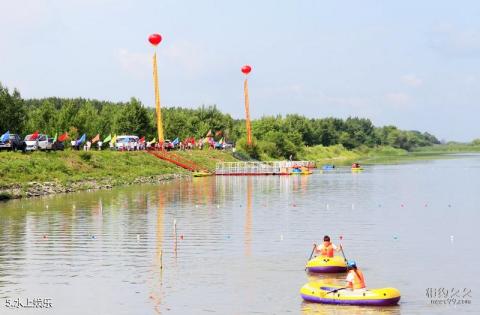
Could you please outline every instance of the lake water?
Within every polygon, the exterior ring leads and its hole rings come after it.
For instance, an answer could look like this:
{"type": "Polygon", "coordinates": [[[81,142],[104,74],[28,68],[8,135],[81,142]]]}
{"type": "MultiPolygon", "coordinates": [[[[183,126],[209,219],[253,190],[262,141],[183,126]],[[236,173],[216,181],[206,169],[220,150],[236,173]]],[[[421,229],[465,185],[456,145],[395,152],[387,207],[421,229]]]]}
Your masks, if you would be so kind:
{"type": "MultiPolygon", "coordinates": [[[[456,158],[395,165],[369,165],[363,173],[352,173],[347,168],[327,173],[316,172],[310,176],[244,177],[195,178],[156,185],[134,186],[106,191],[87,192],[0,203],[0,314],[334,314],[480,314],[478,231],[480,220],[480,155],[469,155],[456,158]],[[369,288],[395,287],[403,293],[399,306],[386,308],[330,306],[302,302],[298,289],[308,281],[322,278],[308,275],[303,270],[314,241],[320,241],[328,233],[337,245],[341,236],[347,258],[355,260],[364,273],[369,288]],[[435,305],[427,295],[429,288],[472,303],[467,305],[435,305]],[[24,303],[37,298],[50,300],[52,308],[47,310],[6,308],[6,303],[24,303]]],[[[328,276],[341,282],[345,275],[328,276]]]]}

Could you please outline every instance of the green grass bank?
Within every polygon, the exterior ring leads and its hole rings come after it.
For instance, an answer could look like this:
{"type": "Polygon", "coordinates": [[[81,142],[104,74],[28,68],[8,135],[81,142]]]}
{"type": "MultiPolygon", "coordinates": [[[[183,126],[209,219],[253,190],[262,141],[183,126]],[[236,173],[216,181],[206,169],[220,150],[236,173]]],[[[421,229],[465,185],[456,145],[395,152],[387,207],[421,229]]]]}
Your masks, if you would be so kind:
{"type": "MultiPolygon", "coordinates": [[[[0,152],[0,200],[5,199],[28,197],[93,189],[107,189],[116,186],[140,183],[154,183],[179,177],[191,176],[190,172],[144,152],[91,151],[87,152],[66,150],[62,152],[35,152],[27,154],[12,152],[0,152]]],[[[407,162],[412,160],[445,158],[454,153],[480,152],[480,145],[448,144],[421,148],[411,152],[386,146],[373,148],[363,147],[353,150],[347,150],[341,145],[326,147],[321,146],[305,147],[298,153],[298,159],[315,161],[319,167],[324,164],[347,165],[353,162],[359,162],[365,164],[382,164],[407,162]]],[[[238,161],[231,153],[213,150],[174,152],[194,162],[199,165],[213,171],[217,162],[231,162],[238,161]]]]}
{"type": "Polygon", "coordinates": [[[406,162],[416,160],[423,160],[443,158],[447,158],[456,153],[473,153],[480,152],[480,145],[460,144],[447,144],[443,145],[438,145],[419,148],[412,151],[408,151],[387,146],[380,146],[372,148],[366,147],[362,147],[352,150],[348,150],[341,145],[337,145],[328,147],[318,146],[304,148],[299,154],[299,159],[316,161],[318,165],[326,164],[347,165],[356,162],[367,164],[385,164],[406,162]]]}
{"type": "MultiPolygon", "coordinates": [[[[0,152],[0,199],[6,199],[37,196],[91,189],[106,189],[116,186],[138,183],[153,183],[184,176],[191,176],[190,172],[165,161],[159,159],[145,152],[90,151],[90,152],[65,150],[54,152],[36,152],[25,154],[14,152],[0,152]]],[[[183,152],[177,153],[209,169],[213,170],[217,161],[236,161],[231,154],[212,150],[183,152]]]]}

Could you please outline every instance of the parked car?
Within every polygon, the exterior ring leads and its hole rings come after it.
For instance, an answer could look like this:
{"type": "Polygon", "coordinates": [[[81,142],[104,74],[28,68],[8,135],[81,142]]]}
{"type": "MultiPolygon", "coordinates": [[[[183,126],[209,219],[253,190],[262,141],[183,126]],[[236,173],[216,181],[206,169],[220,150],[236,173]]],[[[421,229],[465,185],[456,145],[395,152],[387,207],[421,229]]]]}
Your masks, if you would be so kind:
{"type": "Polygon", "coordinates": [[[174,144],[169,140],[164,140],[163,147],[164,149],[168,151],[174,149],[174,144]]]}
{"type": "Polygon", "coordinates": [[[225,144],[224,142],[223,148],[227,150],[228,149],[230,149],[234,148],[234,143],[232,142],[226,142],[225,144]]]}
{"type": "Polygon", "coordinates": [[[52,144],[51,149],[57,151],[63,151],[65,147],[64,143],[59,141],[53,142],[53,138],[52,140],[52,144]]]}
{"type": "Polygon", "coordinates": [[[49,147],[51,148],[51,144],[48,143],[48,136],[43,134],[39,134],[37,138],[33,140],[33,134],[32,134],[25,136],[26,150],[26,151],[45,150],[49,147]]]}
{"type": "Polygon", "coordinates": [[[121,135],[123,136],[118,136],[115,143],[115,148],[118,150],[129,150],[133,151],[134,150],[138,150],[139,146],[139,138],[138,136],[128,135],[121,135]]]}
{"type": "Polygon", "coordinates": [[[0,149],[4,149],[13,151],[20,150],[24,152],[25,152],[26,148],[26,143],[21,138],[18,134],[10,134],[8,140],[4,141],[5,142],[0,141],[0,149]]]}

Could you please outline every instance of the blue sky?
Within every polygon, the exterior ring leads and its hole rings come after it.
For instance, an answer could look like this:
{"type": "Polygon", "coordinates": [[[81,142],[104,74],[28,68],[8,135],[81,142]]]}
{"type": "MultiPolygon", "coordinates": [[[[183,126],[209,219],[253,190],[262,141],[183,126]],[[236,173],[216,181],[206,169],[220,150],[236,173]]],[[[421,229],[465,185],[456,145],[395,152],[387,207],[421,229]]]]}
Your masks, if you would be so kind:
{"type": "Polygon", "coordinates": [[[142,0],[1,0],[0,5],[0,80],[5,86],[18,88],[24,97],[80,97],[119,101],[137,97],[147,106],[153,105],[151,57],[153,50],[146,39],[150,33],[159,32],[164,39],[158,48],[161,97],[163,106],[194,107],[213,104],[236,117],[243,117],[243,98],[241,66],[247,63],[253,67],[250,79],[251,115],[255,117],[273,114],[300,113],[310,117],[334,116],[339,117],[357,116],[370,118],[377,125],[395,124],[401,128],[428,131],[443,139],[467,141],[480,137],[479,111],[480,83],[480,1],[342,1],[300,0],[225,1],[203,0],[188,1],[142,0]]]}

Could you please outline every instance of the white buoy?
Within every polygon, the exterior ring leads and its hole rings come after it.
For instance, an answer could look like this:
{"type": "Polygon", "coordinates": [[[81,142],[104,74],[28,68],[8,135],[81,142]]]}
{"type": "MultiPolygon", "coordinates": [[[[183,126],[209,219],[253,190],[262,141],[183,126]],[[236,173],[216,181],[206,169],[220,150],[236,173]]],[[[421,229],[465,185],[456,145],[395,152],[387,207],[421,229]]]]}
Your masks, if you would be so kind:
{"type": "Polygon", "coordinates": [[[281,234],[280,237],[280,241],[283,241],[283,234],[281,234]]]}
{"type": "Polygon", "coordinates": [[[353,203],[351,207],[353,211],[354,208],[354,204],[353,203]]]}
{"type": "Polygon", "coordinates": [[[452,235],[451,234],[450,239],[451,243],[455,242],[454,241],[454,236],[452,235]]]}

